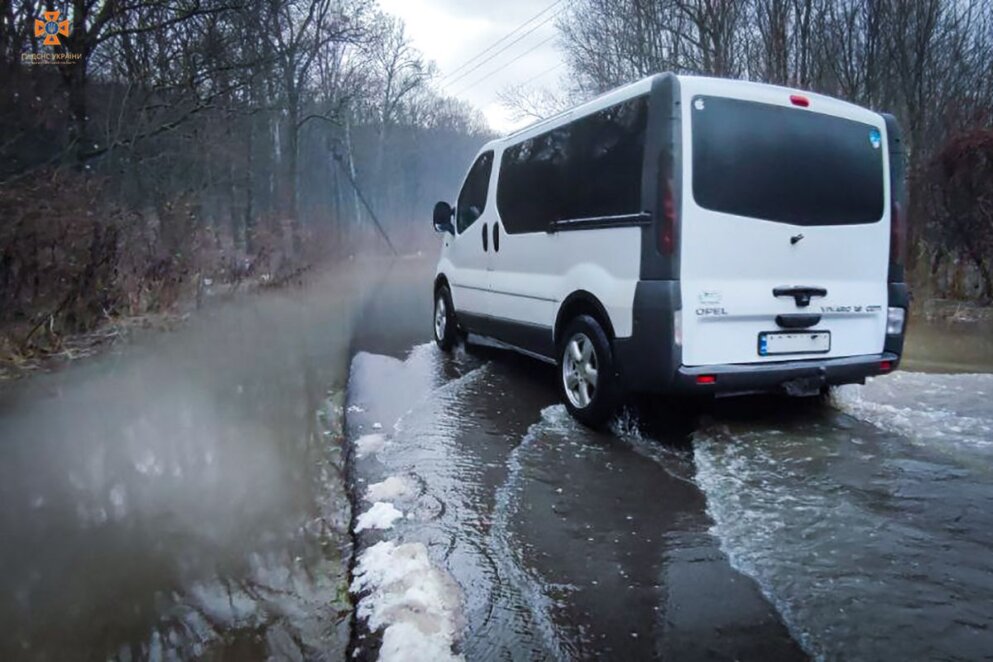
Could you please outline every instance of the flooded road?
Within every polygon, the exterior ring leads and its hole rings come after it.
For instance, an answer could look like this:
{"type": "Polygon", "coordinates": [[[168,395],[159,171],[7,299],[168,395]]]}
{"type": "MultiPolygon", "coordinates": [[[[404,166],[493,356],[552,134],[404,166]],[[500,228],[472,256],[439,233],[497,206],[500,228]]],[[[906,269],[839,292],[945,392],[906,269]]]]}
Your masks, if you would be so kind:
{"type": "Polygon", "coordinates": [[[484,349],[444,356],[429,341],[431,263],[358,264],[314,279],[297,291],[266,294],[205,311],[179,332],[143,337],[125,350],[0,389],[0,659],[339,659],[346,655],[443,659],[452,649],[466,659],[645,657],[684,659],[916,658],[973,659],[993,652],[993,382],[993,353],[987,327],[912,324],[906,367],[911,370],[838,391],[829,403],[750,397],[688,409],[683,403],[641,402],[618,420],[611,434],[595,434],[573,423],[556,400],[552,369],[516,355],[484,349]],[[346,573],[354,541],[357,550],[351,577],[346,573]]]}
{"type": "MultiPolygon", "coordinates": [[[[357,515],[359,620],[353,652],[363,658],[380,654],[391,660],[420,645],[438,653],[453,643],[465,659],[524,658],[837,659],[977,659],[993,651],[993,457],[993,375],[902,372],[859,386],[843,387],[829,401],[753,398],[718,401],[693,410],[658,402],[638,403],[616,423],[612,434],[595,434],[575,424],[556,401],[552,370],[525,358],[484,348],[444,356],[428,340],[428,329],[395,342],[361,330],[391,328],[428,304],[413,294],[365,311],[357,326],[346,427],[352,454],[350,485],[357,515]],[[395,588],[426,584],[432,599],[395,588]],[[404,569],[386,575],[376,564],[404,569]]],[[[965,329],[957,353],[946,344],[929,351],[943,327],[922,325],[910,343],[909,366],[952,371],[989,366],[987,329],[965,329]]]]}
{"type": "Polygon", "coordinates": [[[826,659],[981,659],[993,651],[993,400],[993,375],[937,375],[900,372],[862,387],[844,387],[829,407],[808,407],[787,414],[772,406],[725,412],[705,424],[693,437],[698,483],[707,496],[708,511],[716,522],[713,531],[737,568],[757,579],[807,651],[826,659]]]}
{"type": "Polygon", "coordinates": [[[319,276],[297,290],[263,293],[205,309],[177,332],[140,337],[133,345],[62,371],[5,385],[0,394],[0,635],[0,659],[162,659],[211,657],[296,659],[343,655],[351,619],[346,588],[349,510],[341,481],[340,414],[353,320],[390,263],[356,265],[319,276]]]}
{"type": "MultiPolygon", "coordinates": [[[[731,569],[709,533],[704,500],[692,482],[692,458],[684,451],[666,451],[632,433],[599,436],[579,427],[554,400],[552,384],[535,376],[529,362],[499,356],[489,360],[469,356],[449,358],[428,344],[416,346],[406,360],[361,353],[352,362],[347,431],[354,441],[353,484],[359,518],[377,508],[377,495],[393,482],[410,488],[378,504],[391,503],[404,517],[384,532],[375,529],[359,533],[360,550],[388,541],[419,545],[459,588],[462,651],[466,659],[574,658],[601,655],[630,659],[656,655],[686,659],[745,657],[787,659],[803,656],[753,582],[731,569]]],[[[372,594],[371,613],[384,601],[395,609],[382,623],[401,628],[422,611],[421,597],[372,594]]]]}

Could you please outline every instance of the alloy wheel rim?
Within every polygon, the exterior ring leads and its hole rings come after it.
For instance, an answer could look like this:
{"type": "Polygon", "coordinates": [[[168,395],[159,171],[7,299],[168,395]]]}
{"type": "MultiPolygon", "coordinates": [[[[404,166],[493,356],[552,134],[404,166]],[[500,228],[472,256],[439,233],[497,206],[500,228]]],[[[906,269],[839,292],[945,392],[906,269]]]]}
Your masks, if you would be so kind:
{"type": "Polygon", "coordinates": [[[586,334],[580,332],[573,335],[565,345],[562,362],[562,376],[565,392],[571,404],[578,409],[586,408],[595,397],[598,379],[598,360],[596,351],[591,340],[586,334]]]}
{"type": "Polygon", "coordinates": [[[443,340],[445,336],[447,317],[446,303],[443,297],[439,296],[436,301],[434,326],[437,340],[443,340]]]}

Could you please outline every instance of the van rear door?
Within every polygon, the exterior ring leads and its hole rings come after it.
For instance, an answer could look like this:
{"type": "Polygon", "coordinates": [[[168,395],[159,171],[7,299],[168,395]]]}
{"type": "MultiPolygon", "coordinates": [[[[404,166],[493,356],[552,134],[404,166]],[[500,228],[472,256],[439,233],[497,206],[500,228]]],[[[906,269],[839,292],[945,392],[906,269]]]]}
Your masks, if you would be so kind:
{"type": "Polygon", "coordinates": [[[769,362],[877,354],[883,351],[886,321],[890,204],[885,125],[882,116],[840,101],[814,95],[797,96],[779,87],[696,79],[683,86],[683,196],[680,247],[683,343],[683,364],[691,366],[769,362]]]}

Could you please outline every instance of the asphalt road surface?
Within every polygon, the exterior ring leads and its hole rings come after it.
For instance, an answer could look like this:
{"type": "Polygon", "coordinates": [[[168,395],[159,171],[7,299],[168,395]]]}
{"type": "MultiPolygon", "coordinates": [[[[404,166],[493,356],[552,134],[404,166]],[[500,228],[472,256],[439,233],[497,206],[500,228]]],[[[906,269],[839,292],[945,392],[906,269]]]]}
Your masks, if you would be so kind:
{"type": "Polygon", "coordinates": [[[829,400],[737,398],[697,406],[648,400],[633,404],[606,435],[590,432],[572,421],[555,397],[553,369],[528,359],[485,347],[445,355],[430,342],[426,277],[390,284],[369,302],[355,326],[346,421],[351,456],[350,489],[355,509],[359,611],[351,653],[363,658],[422,650],[439,653],[451,642],[466,659],[584,658],[751,659],[977,659],[993,649],[993,375],[904,372],[840,390],[829,400]]]}

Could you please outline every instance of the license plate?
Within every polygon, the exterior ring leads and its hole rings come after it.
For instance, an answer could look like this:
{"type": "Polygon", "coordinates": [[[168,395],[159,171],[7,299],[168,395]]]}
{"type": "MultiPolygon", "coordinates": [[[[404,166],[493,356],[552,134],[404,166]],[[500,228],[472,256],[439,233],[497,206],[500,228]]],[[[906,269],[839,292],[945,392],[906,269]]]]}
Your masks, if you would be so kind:
{"type": "Polygon", "coordinates": [[[830,351],[830,332],[826,331],[818,332],[761,332],[758,337],[758,352],[760,356],[765,356],[787,354],[825,353],[830,351]]]}

